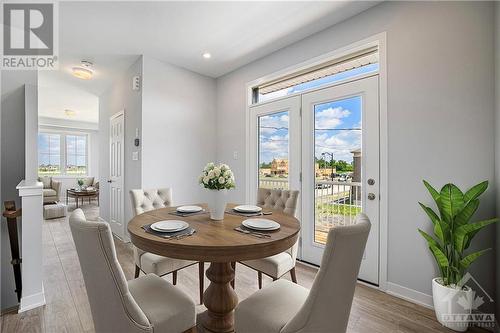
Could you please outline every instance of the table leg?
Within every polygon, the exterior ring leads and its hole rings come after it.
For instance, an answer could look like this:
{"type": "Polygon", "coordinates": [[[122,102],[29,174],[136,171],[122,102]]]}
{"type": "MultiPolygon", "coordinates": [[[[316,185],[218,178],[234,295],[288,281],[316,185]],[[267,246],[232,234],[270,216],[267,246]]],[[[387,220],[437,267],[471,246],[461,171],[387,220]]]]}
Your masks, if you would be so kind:
{"type": "Polygon", "coordinates": [[[202,316],[202,324],[204,328],[211,332],[221,333],[234,332],[234,310],[238,302],[237,296],[230,283],[234,278],[235,274],[230,262],[224,263],[218,263],[212,262],[206,272],[206,276],[211,282],[204,294],[204,304],[208,310],[202,316]]]}
{"type": "Polygon", "coordinates": [[[79,206],[79,200],[78,196],[75,197],[76,203],[76,208],[80,207],[79,206]]]}

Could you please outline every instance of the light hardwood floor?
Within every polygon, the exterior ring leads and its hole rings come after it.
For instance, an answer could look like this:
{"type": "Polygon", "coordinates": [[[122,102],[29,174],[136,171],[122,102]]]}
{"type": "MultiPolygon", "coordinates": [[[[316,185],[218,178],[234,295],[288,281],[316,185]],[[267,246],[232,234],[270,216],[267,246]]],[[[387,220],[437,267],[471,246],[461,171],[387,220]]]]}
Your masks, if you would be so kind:
{"type": "MultiPolygon", "coordinates": [[[[43,272],[45,293],[47,302],[46,306],[19,314],[14,312],[5,314],[0,318],[0,332],[94,332],[91,314],[81,270],[67,220],[64,218],[45,221],[43,227],[43,255],[44,259],[43,272]]],[[[348,328],[348,332],[378,333],[401,332],[453,332],[444,328],[435,320],[433,311],[391,296],[366,286],[357,285],[348,328]]],[[[242,265],[237,265],[236,291],[240,301],[258,290],[256,272],[242,265]]],[[[178,286],[195,300],[198,300],[198,265],[179,271],[178,286]]],[[[128,280],[132,279],[134,274],[133,255],[131,245],[115,240],[118,258],[128,280]]],[[[310,288],[315,275],[316,269],[297,263],[297,277],[300,284],[310,288]]],[[[96,207],[85,205],[83,209],[89,219],[96,219],[98,212],[96,207]]],[[[198,312],[204,311],[204,305],[197,305],[198,312]]],[[[271,283],[271,279],[265,279],[264,285],[271,283]]],[[[205,277],[205,287],[209,282],[205,277]]],[[[171,281],[170,274],[166,279],[171,281]]]]}

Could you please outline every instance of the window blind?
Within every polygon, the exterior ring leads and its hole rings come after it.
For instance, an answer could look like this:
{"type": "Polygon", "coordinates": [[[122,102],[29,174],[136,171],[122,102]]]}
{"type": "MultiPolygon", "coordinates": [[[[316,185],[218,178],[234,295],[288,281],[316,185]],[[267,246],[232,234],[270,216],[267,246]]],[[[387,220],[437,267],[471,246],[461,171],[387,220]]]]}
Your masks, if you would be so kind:
{"type": "Polygon", "coordinates": [[[330,61],[289,75],[269,82],[256,87],[259,94],[266,94],[295,86],[304,83],[343,72],[371,64],[378,63],[379,59],[378,47],[373,47],[335,59],[330,61]]]}

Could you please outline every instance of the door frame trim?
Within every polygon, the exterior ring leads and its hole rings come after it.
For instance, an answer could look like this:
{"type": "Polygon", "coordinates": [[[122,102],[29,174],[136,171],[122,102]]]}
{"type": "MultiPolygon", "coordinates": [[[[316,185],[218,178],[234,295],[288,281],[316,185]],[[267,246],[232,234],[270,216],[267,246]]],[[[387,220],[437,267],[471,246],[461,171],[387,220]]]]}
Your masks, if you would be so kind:
{"type": "MultiPolygon", "coordinates": [[[[379,289],[383,291],[387,291],[388,285],[388,190],[388,124],[387,73],[387,34],[385,31],[356,42],[355,42],[333,51],[294,65],[288,67],[284,69],[259,78],[246,84],[246,93],[247,99],[245,113],[245,147],[246,151],[245,158],[245,179],[246,183],[245,198],[247,202],[251,202],[250,191],[250,168],[247,166],[250,161],[250,107],[258,104],[252,105],[252,88],[257,85],[292,73],[341,56],[372,46],[378,46],[379,54],[379,103],[380,169],[379,204],[380,202],[379,223],[379,289]]],[[[317,89],[326,88],[344,82],[340,81],[333,84],[323,86],[317,89]]]]}

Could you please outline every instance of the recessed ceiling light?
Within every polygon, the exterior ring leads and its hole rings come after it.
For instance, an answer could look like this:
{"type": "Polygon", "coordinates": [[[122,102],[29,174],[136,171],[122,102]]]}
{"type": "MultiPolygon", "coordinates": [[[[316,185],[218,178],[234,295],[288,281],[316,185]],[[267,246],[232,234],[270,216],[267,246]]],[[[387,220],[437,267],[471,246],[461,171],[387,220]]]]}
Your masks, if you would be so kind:
{"type": "Polygon", "coordinates": [[[211,57],[211,54],[208,52],[203,53],[203,58],[208,59],[212,58],[211,57]]]}
{"type": "Polygon", "coordinates": [[[76,111],[69,109],[65,109],[64,111],[67,116],[72,116],[76,115],[76,111]]]}
{"type": "Polygon", "coordinates": [[[85,80],[87,80],[91,79],[94,73],[93,69],[92,68],[93,64],[90,62],[85,60],[81,62],[81,65],[73,67],[72,70],[73,75],[78,78],[85,80]]]}

